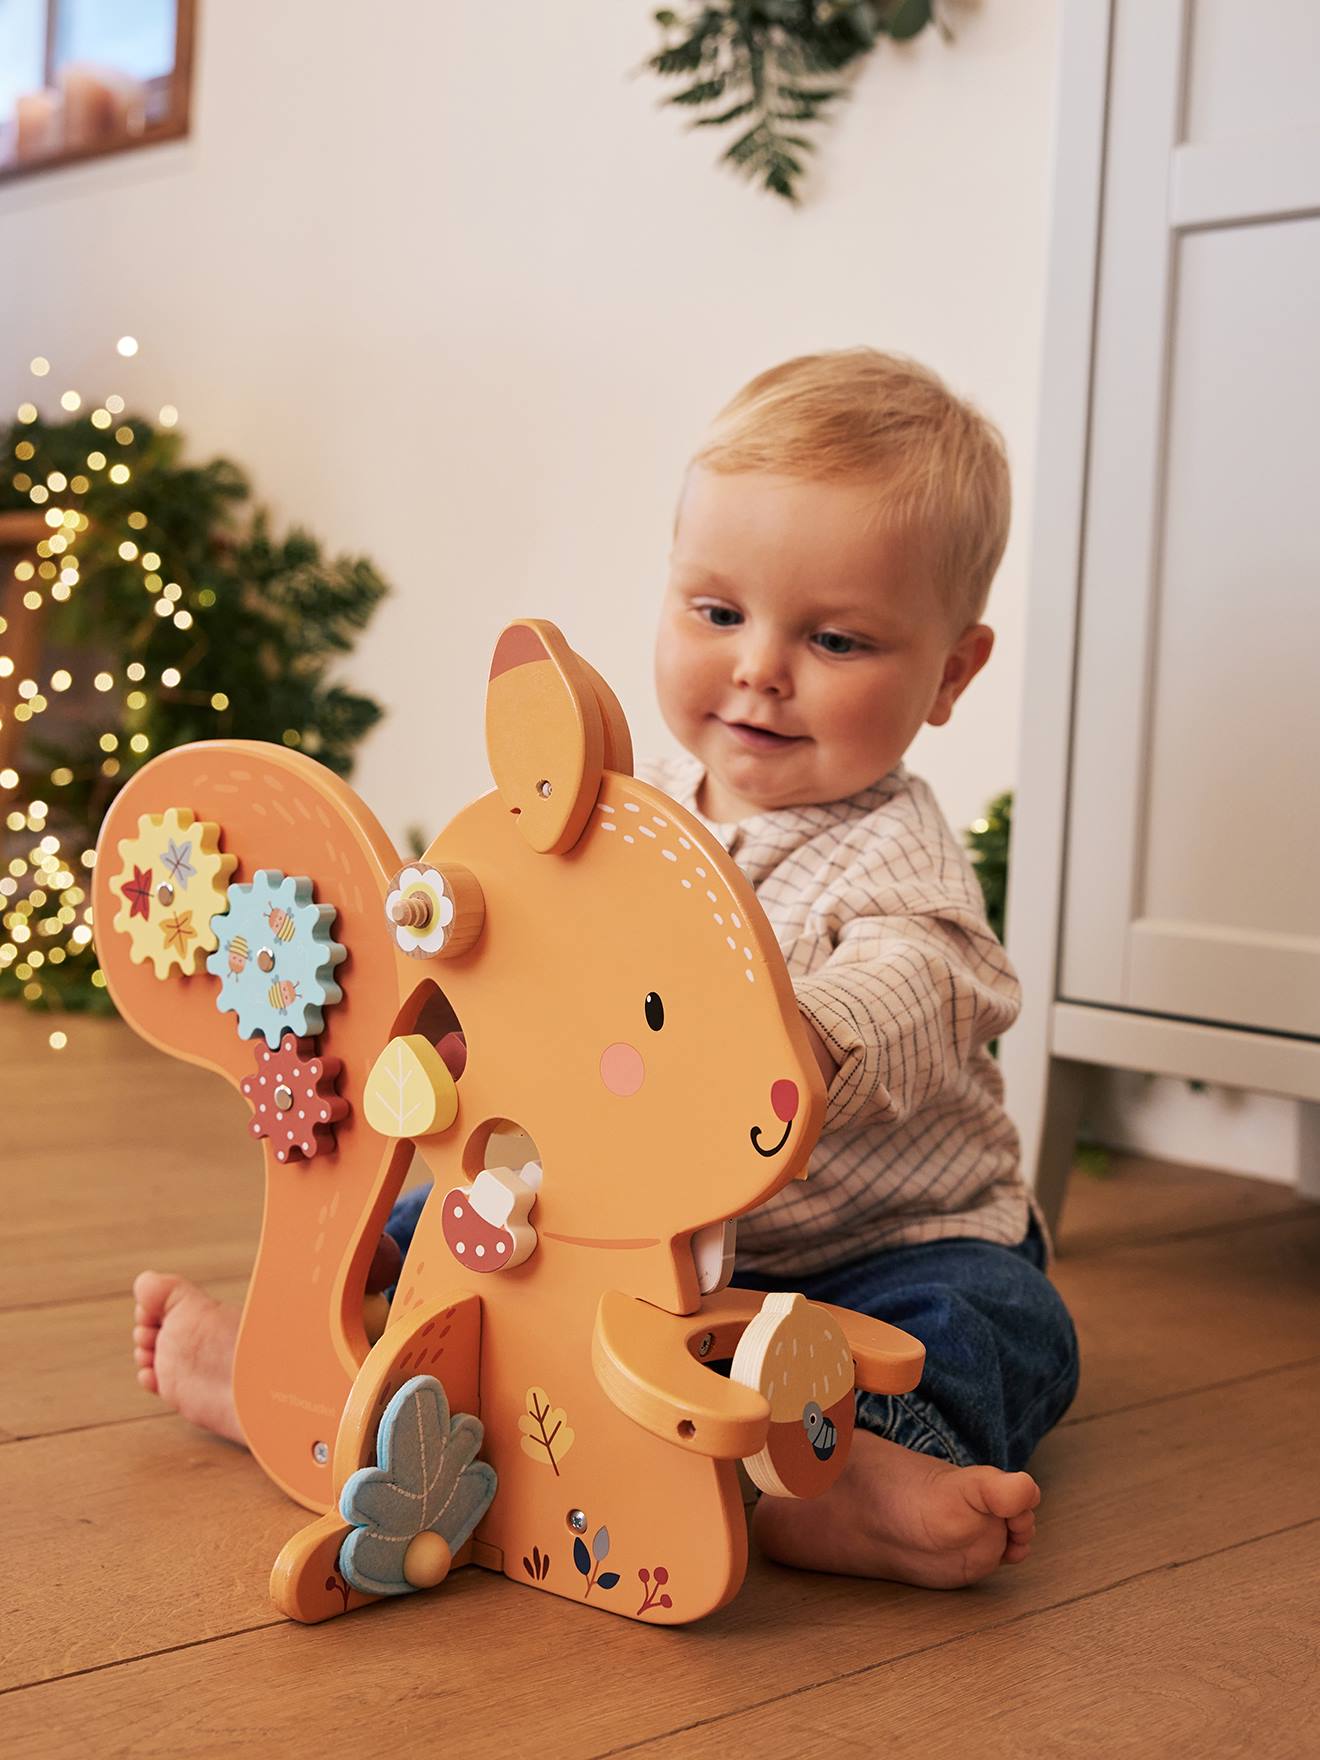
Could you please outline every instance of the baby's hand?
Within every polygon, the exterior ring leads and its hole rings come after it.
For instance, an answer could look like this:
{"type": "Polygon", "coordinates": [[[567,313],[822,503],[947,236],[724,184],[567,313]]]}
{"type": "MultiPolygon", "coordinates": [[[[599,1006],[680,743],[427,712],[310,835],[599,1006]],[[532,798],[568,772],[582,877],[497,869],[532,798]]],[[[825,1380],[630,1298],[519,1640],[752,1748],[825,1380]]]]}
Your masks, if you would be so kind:
{"type": "Polygon", "coordinates": [[[827,1090],[832,1082],[839,1066],[833,1054],[810,1020],[803,1014],[802,1019],[813,1054],[823,1077],[827,1090]]]}

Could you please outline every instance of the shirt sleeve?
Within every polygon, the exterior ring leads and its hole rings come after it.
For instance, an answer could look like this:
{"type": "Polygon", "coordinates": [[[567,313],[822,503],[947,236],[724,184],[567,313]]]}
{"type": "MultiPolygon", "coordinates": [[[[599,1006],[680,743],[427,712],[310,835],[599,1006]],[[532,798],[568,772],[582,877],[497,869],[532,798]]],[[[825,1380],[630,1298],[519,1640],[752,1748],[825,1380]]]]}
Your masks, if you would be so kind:
{"type": "Polygon", "coordinates": [[[831,1050],[840,1066],[829,1088],[825,1132],[866,1123],[895,1123],[907,1119],[956,1079],[975,1050],[1009,1027],[1020,1009],[1020,988],[1006,954],[989,928],[971,910],[897,916],[863,915],[844,922],[827,962],[794,984],[799,1008],[831,1050]]]}

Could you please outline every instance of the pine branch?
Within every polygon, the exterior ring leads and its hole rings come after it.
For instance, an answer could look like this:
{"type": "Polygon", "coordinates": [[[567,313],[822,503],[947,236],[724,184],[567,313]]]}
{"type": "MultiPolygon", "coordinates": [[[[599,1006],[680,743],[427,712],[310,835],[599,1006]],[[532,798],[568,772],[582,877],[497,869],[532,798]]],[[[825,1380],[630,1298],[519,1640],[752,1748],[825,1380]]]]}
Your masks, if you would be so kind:
{"type": "Polygon", "coordinates": [[[689,117],[689,127],[707,128],[749,123],[721,156],[739,174],[791,202],[796,201],[806,153],[815,145],[800,134],[787,133],[786,125],[827,121],[832,107],[849,94],[837,78],[871,52],[882,35],[906,41],[933,22],[931,0],[721,0],[712,4],[660,9],[653,15],[666,40],[646,65],[662,79],[686,82],[663,101],[687,113],[722,104],[718,111],[689,117]]]}

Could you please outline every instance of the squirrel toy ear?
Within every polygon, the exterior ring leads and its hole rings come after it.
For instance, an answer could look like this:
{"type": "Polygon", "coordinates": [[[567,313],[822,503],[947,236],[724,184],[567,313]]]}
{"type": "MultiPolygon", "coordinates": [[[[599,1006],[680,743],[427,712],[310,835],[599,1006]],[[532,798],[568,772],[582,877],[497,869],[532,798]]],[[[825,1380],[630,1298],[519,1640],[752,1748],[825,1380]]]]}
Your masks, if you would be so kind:
{"type": "Polygon", "coordinates": [[[623,709],[613,690],[593,667],[579,655],[575,654],[574,659],[594,690],[604,727],[604,769],[621,775],[630,776],[634,773],[633,748],[630,731],[623,709]]]}
{"type": "Polygon", "coordinates": [[[509,625],[498,640],[492,660],[486,704],[486,747],[497,788],[529,844],[540,853],[563,854],[578,842],[597,797],[606,760],[631,759],[631,744],[621,709],[607,686],[604,712],[593,673],[573,652],[556,626],[541,620],[524,620],[509,625]]]}

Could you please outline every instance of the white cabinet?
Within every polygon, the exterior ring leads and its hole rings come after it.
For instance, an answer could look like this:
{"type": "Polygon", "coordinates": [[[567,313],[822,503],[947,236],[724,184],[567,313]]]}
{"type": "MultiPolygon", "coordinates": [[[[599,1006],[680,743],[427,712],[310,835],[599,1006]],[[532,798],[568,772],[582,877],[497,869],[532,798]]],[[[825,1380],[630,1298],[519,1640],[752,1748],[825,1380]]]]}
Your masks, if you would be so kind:
{"type": "Polygon", "coordinates": [[[1028,993],[1022,1022],[1004,1042],[1010,1101],[1045,1208],[1058,1207],[1087,1067],[1104,1064],[1178,1074],[1320,1100],[1320,111],[1320,6],[1313,0],[1272,0],[1257,9],[1224,0],[1072,0],[1063,10],[1053,231],[1036,496],[1023,746],[1014,829],[1008,939],[1028,993]]]}

